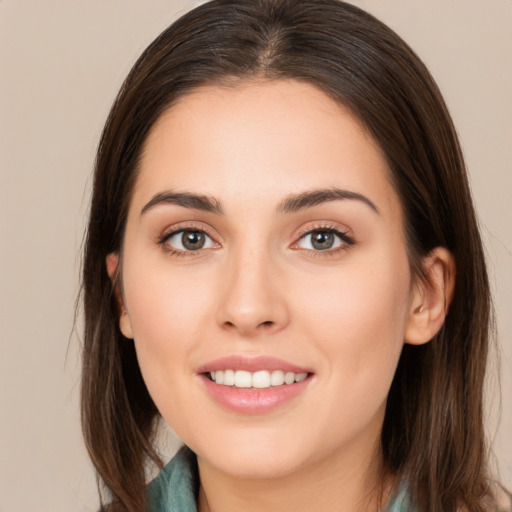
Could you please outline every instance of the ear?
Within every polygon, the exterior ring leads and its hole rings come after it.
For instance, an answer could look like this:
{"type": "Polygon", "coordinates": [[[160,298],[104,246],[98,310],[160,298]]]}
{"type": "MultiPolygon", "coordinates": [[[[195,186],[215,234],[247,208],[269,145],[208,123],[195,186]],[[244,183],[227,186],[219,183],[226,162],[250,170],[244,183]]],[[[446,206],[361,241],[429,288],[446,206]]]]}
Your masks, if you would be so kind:
{"type": "Polygon", "coordinates": [[[126,338],[133,339],[133,333],[130,318],[125,306],[125,302],[123,296],[120,284],[120,271],[119,264],[120,258],[118,253],[109,253],[106,258],[106,267],[108,275],[110,278],[113,286],[119,313],[119,325],[121,332],[126,338]]]}
{"type": "Polygon", "coordinates": [[[423,269],[425,278],[419,278],[415,286],[405,333],[405,343],[420,345],[429,342],[437,333],[444,323],[454,292],[456,271],[454,258],[448,250],[442,247],[437,247],[426,256],[423,261],[423,269]]]}

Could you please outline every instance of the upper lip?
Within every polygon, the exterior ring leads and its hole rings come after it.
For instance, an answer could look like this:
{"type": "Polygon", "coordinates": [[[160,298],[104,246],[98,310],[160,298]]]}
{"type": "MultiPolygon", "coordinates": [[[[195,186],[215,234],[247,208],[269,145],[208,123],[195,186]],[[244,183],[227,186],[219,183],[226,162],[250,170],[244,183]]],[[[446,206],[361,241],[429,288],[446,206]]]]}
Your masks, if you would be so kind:
{"type": "Polygon", "coordinates": [[[196,371],[199,373],[204,373],[222,370],[242,370],[252,372],[264,370],[281,370],[285,372],[302,373],[312,373],[309,369],[297,365],[276,357],[267,355],[250,356],[242,355],[232,355],[213,360],[203,365],[196,371]]]}

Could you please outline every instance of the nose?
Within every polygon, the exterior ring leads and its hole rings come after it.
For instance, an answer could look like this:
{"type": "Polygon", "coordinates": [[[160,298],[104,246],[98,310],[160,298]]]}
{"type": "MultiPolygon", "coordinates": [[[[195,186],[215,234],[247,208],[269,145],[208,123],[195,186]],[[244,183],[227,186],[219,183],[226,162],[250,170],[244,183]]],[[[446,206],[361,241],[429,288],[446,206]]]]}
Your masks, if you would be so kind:
{"type": "Polygon", "coordinates": [[[253,337],[263,333],[271,334],[282,330],[289,322],[289,312],[282,272],[277,267],[270,256],[263,251],[240,251],[226,262],[226,271],[222,278],[221,295],[217,312],[217,322],[223,329],[234,332],[243,337],[253,337]]]}

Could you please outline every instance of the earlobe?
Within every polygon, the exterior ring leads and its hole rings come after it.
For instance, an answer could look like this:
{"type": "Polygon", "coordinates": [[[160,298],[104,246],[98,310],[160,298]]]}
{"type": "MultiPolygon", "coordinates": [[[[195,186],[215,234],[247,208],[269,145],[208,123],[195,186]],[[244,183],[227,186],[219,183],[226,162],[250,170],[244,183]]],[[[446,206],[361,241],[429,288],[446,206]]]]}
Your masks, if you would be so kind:
{"type": "Polygon", "coordinates": [[[106,258],[106,265],[107,273],[111,280],[115,295],[119,314],[119,327],[121,332],[126,338],[133,339],[133,335],[130,318],[126,309],[120,285],[119,272],[119,262],[120,258],[118,253],[109,253],[106,258]]]}
{"type": "Polygon", "coordinates": [[[426,256],[423,262],[423,267],[426,278],[419,281],[415,287],[405,334],[405,342],[410,344],[417,345],[426,343],[434,337],[443,325],[454,293],[456,272],[454,258],[448,250],[442,247],[437,247],[426,256]]]}
{"type": "Polygon", "coordinates": [[[129,339],[133,339],[133,333],[131,323],[131,321],[128,314],[126,310],[124,310],[121,314],[119,320],[119,324],[120,330],[124,337],[128,338],[129,339]]]}

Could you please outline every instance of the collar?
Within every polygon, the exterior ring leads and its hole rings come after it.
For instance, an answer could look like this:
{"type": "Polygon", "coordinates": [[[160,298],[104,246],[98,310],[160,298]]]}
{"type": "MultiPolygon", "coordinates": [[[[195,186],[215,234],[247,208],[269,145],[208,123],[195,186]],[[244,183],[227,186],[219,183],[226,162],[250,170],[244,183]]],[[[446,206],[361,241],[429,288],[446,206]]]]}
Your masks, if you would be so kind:
{"type": "Polygon", "coordinates": [[[159,474],[156,479],[151,482],[148,489],[148,512],[169,512],[173,511],[186,512],[197,512],[196,500],[199,487],[199,481],[197,463],[197,459],[194,453],[188,447],[183,446],[159,474]]]}

